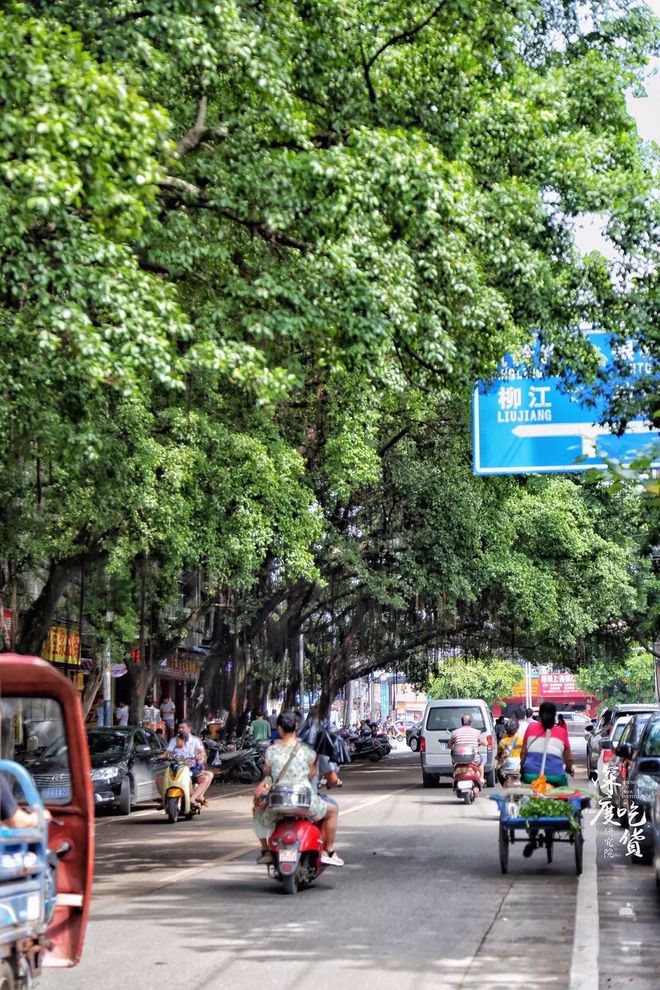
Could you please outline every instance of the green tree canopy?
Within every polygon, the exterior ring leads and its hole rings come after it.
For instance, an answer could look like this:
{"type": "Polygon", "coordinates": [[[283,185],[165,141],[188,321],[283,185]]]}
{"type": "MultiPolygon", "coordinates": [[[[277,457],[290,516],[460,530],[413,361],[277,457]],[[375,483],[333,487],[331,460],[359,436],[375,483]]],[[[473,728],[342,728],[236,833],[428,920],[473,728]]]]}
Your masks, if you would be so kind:
{"type": "Polygon", "coordinates": [[[617,663],[594,663],[577,671],[577,682],[582,690],[597,697],[601,703],[600,708],[619,703],[651,703],[656,701],[655,686],[655,664],[654,657],[644,649],[637,647],[630,650],[628,654],[617,663]]]}
{"type": "Polygon", "coordinates": [[[429,0],[285,0],[268,4],[241,0],[8,0],[1,15],[0,232],[1,516],[2,595],[20,612],[18,646],[35,650],[60,601],[87,581],[89,620],[110,603],[123,647],[136,635],[158,653],[190,627],[180,608],[180,581],[195,573],[212,650],[203,676],[206,695],[242,706],[250,680],[256,692],[291,683],[293,644],[306,632],[309,662],[328,696],[350,675],[385,662],[426,663],[447,638],[471,654],[497,648],[500,641],[544,654],[585,655],[595,642],[616,654],[647,604],[653,584],[634,513],[623,493],[610,496],[564,479],[475,479],[470,475],[467,413],[473,380],[492,375],[505,352],[522,348],[535,330],[554,347],[553,366],[568,377],[595,378],[597,363],[576,328],[583,320],[654,345],[654,271],[657,249],[656,154],[640,140],[624,100],[657,45],[657,26],[643,2],[429,0]],[[620,257],[582,256],[574,243],[575,220],[597,211],[620,257]]]}
{"type": "Polygon", "coordinates": [[[486,659],[477,659],[469,657],[449,657],[443,660],[438,673],[429,684],[429,694],[432,699],[457,698],[481,698],[490,706],[512,696],[516,685],[522,678],[522,669],[518,664],[494,655],[486,659]]]}

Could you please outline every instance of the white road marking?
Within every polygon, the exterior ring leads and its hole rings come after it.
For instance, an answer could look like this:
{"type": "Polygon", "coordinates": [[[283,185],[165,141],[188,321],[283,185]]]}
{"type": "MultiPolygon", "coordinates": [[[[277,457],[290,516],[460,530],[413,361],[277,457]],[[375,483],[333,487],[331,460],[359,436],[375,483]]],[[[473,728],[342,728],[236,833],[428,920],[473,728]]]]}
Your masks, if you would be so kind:
{"type": "MultiPolygon", "coordinates": [[[[107,827],[116,824],[128,824],[135,819],[152,815],[161,811],[155,804],[152,808],[133,812],[129,816],[114,817],[106,819],[97,819],[95,825],[96,829],[107,827]]],[[[209,800],[209,807],[222,800],[228,800],[240,796],[253,793],[255,784],[241,790],[227,793],[213,795],[209,800]]],[[[400,767],[375,769],[371,764],[359,764],[351,766],[347,766],[342,769],[342,773],[349,772],[361,772],[367,769],[378,772],[400,772],[400,767]]]]}
{"type": "MultiPolygon", "coordinates": [[[[569,990],[598,990],[599,982],[599,917],[597,871],[597,830],[593,828],[586,830],[588,835],[583,848],[583,873],[578,880],[573,947],[570,974],[569,990]]],[[[588,819],[585,815],[585,825],[588,819]]]]}
{"type": "MultiPolygon", "coordinates": [[[[169,886],[202,874],[216,867],[241,858],[249,853],[258,854],[256,839],[254,844],[243,846],[193,867],[183,869],[141,885],[138,891],[131,895],[132,898],[138,898],[169,886]]],[[[406,786],[357,804],[340,813],[342,817],[365,809],[414,788],[417,784],[406,786]]]]}
{"type": "Polygon", "coordinates": [[[340,817],[344,817],[349,814],[351,814],[387,800],[397,795],[415,788],[418,784],[403,787],[360,803],[351,807],[344,811],[340,811],[340,817]]]}
{"type": "MultiPolygon", "coordinates": [[[[117,824],[130,824],[130,822],[138,818],[160,814],[163,816],[163,821],[166,821],[165,814],[155,803],[152,807],[141,811],[132,812],[130,815],[114,817],[106,819],[97,819],[95,823],[95,828],[97,829],[117,824]]],[[[226,800],[253,792],[255,784],[249,788],[234,792],[216,795],[210,798],[208,803],[210,807],[222,800],[226,800]]]]}

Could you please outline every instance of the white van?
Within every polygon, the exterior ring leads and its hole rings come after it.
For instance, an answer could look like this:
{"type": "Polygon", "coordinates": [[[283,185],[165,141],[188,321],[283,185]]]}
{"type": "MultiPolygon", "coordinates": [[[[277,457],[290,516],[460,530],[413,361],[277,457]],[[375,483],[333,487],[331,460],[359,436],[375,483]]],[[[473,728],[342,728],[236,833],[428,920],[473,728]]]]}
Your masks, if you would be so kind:
{"type": "Polygon", "coordinates": [[[468,714],[472,717],[472,725],[486,736],[488,745],[479,749],[485,764],[486,787],[495,787],[495,773],[494,766],[496,751],[493,720],[485,701],[478,699],[442,699],[428,702],[424,716],[419,745],[423,784],[426,787],[438,786],[441,776],[452,777],[453,767],[448,742],[451,733],[461,725],[461,716],[468,714]]]}

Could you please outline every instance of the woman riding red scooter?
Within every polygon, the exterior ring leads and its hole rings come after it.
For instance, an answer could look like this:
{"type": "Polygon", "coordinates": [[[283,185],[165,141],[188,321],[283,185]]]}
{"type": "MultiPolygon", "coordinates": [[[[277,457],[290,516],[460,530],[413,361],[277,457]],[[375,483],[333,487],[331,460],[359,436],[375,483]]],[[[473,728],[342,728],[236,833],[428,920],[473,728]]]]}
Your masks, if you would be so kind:
{"type": "MultiPolygon", "coordinates": [[[[310,781],[316,776],[316,753],[296,736],[297,721],[295,712],[285,711],[276,719],[280,740],[270,746],[265,755],[266,791],[273,802],[273,792],[284,789],[295,791],[304,797],[304,813],[293,815],[290,808],[284,817],[288,819],[287,829],[294,839],[289,845],[299,845],[294,834],[297,829],[301,834],[310,826],[309,819],[318,825],[320,834],[316,849],[320,864],[332,866],[343,866],[343,862],[334,850],[338,814],[336,804],[325,801],[312,787],[310,781]]],[[[276,865],[277,849],[273,839],[283,812],[272,804],[262,807],[257,803],[254,810],[254,827],[263,849],[257,862],[271,866],[276,865]]]]}

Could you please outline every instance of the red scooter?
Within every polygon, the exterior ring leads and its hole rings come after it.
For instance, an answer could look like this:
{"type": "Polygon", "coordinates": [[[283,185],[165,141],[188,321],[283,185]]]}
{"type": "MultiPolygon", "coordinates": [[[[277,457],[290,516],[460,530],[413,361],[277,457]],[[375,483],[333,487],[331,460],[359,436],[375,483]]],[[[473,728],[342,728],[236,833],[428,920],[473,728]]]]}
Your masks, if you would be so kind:
{"type": "Polygon", "coordinates": [[[319,828],[306,816],[310,803],[310,791],[306,786],[289,787],[277,785],[270,791],[270,807],[278,812],[280,818],[269,840],[269,846],[274,862],[268,866],[269,876],[281,882],[285,893],[294,894],[301,888],[312,883],[325,868],[320,857],[323,850],[323,842],[319,828]]]}
{"type": "Polygon", "coordinates": [[[452,762],[454,766],[453,775],[453,792],[468,805],[474,802],[480,792],[483,785],[478,764],[476,762],[477,752],[473,747],[456,746],[451,753],[452,762]]]}

